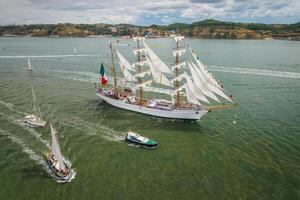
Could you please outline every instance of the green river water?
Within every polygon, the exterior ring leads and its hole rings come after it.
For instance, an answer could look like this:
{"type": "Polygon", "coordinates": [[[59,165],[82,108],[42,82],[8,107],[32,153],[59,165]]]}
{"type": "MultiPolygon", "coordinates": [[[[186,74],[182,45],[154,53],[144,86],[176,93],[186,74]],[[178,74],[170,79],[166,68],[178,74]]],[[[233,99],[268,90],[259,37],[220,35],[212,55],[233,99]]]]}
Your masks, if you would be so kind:
{"type": "MultiPolygon", "coordinates": [[[[103,102],[95,95],[94,84],[98,78],[99,64],[107,53],[107,43],[110,38],[0,38],[0,200],[38,199],[189,199],[300,199],[300,42],[285,41],[207,40],[189,39],[190,46],[198,53],[200,59],[215,75],[238,101],[237,124],[233,124],[235,109],[211,112],[197,122],[177,121],[157,118],[114,108],[103,102]],[[43,155],[50,141],[50,128],[29,128],[22,125],[17,121],[32,111],[32,103],[31,84],[33,84],[43,114],[47,121],[51,120],[58,132],[61,149],[65,157],[72,163],[72,167],[76,173],[71,182],[63,184],[59,183],[52,177],[43,160],[43,155]],[[159,145],[157,149],[145,149],[130,145],[121,141],[125,132],[130,129],[158,141],[159,145]],[[35,70],[31,72],[24,70],[28,55],[35,70]],[[63,58],[63,55],[72,55],[75,44],[78,52],[77,56],[63,58]]],[[[170,51],[173,44],[172,39],[149,39],[148,42],[164,61],[173,59],[170,51]]]]}

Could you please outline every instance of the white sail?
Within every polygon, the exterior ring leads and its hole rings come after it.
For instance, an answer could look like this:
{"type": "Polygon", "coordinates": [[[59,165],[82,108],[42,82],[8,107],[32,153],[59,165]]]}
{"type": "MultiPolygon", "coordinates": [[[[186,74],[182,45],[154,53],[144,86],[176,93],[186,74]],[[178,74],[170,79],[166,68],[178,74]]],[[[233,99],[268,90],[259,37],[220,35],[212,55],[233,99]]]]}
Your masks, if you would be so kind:
{"type": "Polygon", "coordinates": [[[135,42],[138,41],[144,41],[145,39],[145,37],[133,37],[133,39],[135,42]]]}
{"type": "Polygon", "coordinates": [[[193,66],[195,70],[199,77],[200,75],[205,82],[206,82],[207,86],[211,91],[227,100],[233,103],[233,101],[225,94],[221,88],[216,86],[210,79],[208,75],[208,74],[211,75],[206,71],[200,69],[202,68],[198,68],[194,63],[191,63],[193,66]]]}
{"type": "Polygon", "coordinates": [[[57,160],[59,164],[59,168],[63,170],[65,170],[65,165],[63,161],[64,159],[62,154],[61,153],[58,141],[56,135],[57,132],[56,131],[52,126],[51,122],[50,124],[51,130],[51,151],[53,155],[54,155],[57,160]]]}
{"type": "Polygon", "coordinates": [[[153,79],[153,81],[162,85],[166,85],[167,86],[172,87],[172,84],[171,83],[163,74],[153,63],[152,61],[147,58],[148,60],[149,69],[150,69],[153,79]]]}
{"type": "Polygon", "coordinates": [[[186,49],[174,49],[173,52],[173,56],[176,57],[178,55],[180,58],[183,54],[184,56],[184,54],[186,51],[186,49]]]}
{"type": "Polygon", "coordinates": [[[186,90],[187,101],[190,103],[196,104],[199,105],[199,103],[196,97],[189,87],[186,86],[185,88],[186,90]]]}
{"type": "Polygon", "coordinates": [[[31,65],[30,59],[28,57],[27,61],[27,65],[24,67],[28,70],[33,70],[33,69],[31,65]]]}
{"type": "Polygon", "coordinates": [[[185,74],[185,76],[187,83],[187,87],[189,90],[189,94],[192,95],[199,100],[203,102],[210,103],[206,97],[205,97],[203,93],[196,88],[194,83],[193,82],[187,74],[185,74]]]}
{"type": "Polygon", "coordinates": [[[150,49],[148,45],[144,42],[144,45],[147,51],[148,56],[151,61],[152,61],[153,65],[161,71],[161,72],[166,73],[171,73],[171,71],[167,65],[150,49]]]}
{"type": "Polygon", "coordinates": [[[207,84],[201,75],[202,74],[197,73],[195,67],[194,69],[193,64],[192,62],[188,62],[188,65],[190,69],[192,76],[194,80],[194,84],[196,88],[200,89],[200,90],[205,96],[209,97],[214,100],[218,102],[220,102],[220,101],[212,91],[208,88],[207,84]]]}
{"type": "Polygon", "coordinates": [[[32,68],[31,67],[31,63],[29,57],[27,61],[28,62],[27,65],[28,69],[32,68]]]}
{"type": "Polygon", "coordinates": [[[187,85],[183,85],[177,88],[178,89],[173,90],[173,95],[172,93],[173,96],[176,95],[177,92],[183,90],[186,86],[187,85]]]}
{"type": "Polygon", "coordinates": [[[136,67],[139,66],[143,66],[143,65],[148,63],[148,61],[146,60],[144,61],[136,62],[132,64],[132,65],[136,67]]]}
{"type": "Polygon", "coordinates": [[[151,85],[151,84],[153,80],[149,80],[147,81],[146,81],[142,83],[134,85],[132,88],[133,91],[136,91],[136,89],[141,88],[143,88],[147,86],[147,85],[151,85]]]}
{"type": "Polygon", "coordinates": [[[75,47],[73,49],[73,54],[76,55],[77,53],[77,51],[75,47]]]}
{"type": "Polygon", "coordinates": [[[184,77],[185,79],[185,73],[179,75],[178,76],[171,79],[170,82],[173,82],[177,80],[177,81],[181,81],[184,77]]]}
{"type": "MultiPolygon", "coordinates": [[[[121,67],[121,70],[126,80],[126,81],[135,82],[136,80],[136,78],[125,68],[123,68],[121,67]]],[[[120,67],[122,64],[119,62],[120,67]]]]}
{"type": "Polygon", "coordinates": [[[144,48],[137,48],[133,49],[133,52],[135,56],[136,56],[138,52],[142,53],[146,53],[147,50],[144,48]]]}
{"type": "Polygon", "coordinates": [[[208,81],[212,84],[216,86],[221,88],[220,84],[215,79],[208,71],[203,65],[197,57],[195,53],[190,49],[191,54],[192,54],[195,61],[196,61],[197,65],[205,77],[207,81],[208,81]]]}
{"type": "Polygon", "coordinates": [[[120,66],[122,70],[122,68],[126,68],[126,69],[131,71],[135,71],[134,67],[125,59],[126,58],[121,55],[123,54],[121,54],[115,49],[117,55],[120,62],[120,66]]]}
{"type": "Polygon", "coordinates": [[[35,108],[33,108],[36,113],[36,116],[40,118],[42,121],[43,119],[38,103],[35,95],[35,93],[33,87],[34,86],[31,86],[32,90],[33,99],[34,107],[35,108]]]}

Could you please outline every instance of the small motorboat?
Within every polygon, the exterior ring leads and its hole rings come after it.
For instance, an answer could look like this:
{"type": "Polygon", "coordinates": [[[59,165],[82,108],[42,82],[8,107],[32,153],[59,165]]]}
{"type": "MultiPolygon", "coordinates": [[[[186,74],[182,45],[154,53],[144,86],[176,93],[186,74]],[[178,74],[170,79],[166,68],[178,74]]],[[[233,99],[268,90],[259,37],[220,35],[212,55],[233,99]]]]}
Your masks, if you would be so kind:
{"type": "Polygon", "coordinates": [[[125,141],[139,145],[147,147],[155,147],[157,146],[157,142],[151,139],[149,139],[145,137],[141,136],[138,134],[134,132],[130,131],[126,134],[125,139],[125,141]]]}
{"type": "Polygon", "coordinates": [[[69,181],[72,177],[72,172],[69,166],[67,165],[65,160],[62,154],[61,153],[58,141],[56,135],[57,132],[56,131],[52,126],[51,122],[50,124],[51,130],[51,147],[49,150],[49,152],[45,154],[45,158],[47,163],[52,171],[58,179],[64,182],[65,182],[69,181]]]}

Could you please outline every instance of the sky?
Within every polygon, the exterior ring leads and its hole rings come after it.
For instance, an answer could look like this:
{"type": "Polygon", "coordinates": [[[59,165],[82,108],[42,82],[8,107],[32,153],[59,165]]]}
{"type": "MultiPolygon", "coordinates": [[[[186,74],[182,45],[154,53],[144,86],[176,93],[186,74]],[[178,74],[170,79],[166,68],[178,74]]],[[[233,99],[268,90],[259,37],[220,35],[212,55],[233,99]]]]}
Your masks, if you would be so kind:
{"type": "Polygon", "coordinates": [[[33,24],[40,23],[44,24],[55,23],[109,23],[114,24],[123,23],[127,23],[139,25],[164,24],[169,24],[179,22],[190,23],[206,19],[213,19],[236,22],[271,23],[282,23],[286,24],[295,23],[300,21],[300,0],[126,0],[33,0],[0,0],[0,25],[15,24],[33,24]]]}

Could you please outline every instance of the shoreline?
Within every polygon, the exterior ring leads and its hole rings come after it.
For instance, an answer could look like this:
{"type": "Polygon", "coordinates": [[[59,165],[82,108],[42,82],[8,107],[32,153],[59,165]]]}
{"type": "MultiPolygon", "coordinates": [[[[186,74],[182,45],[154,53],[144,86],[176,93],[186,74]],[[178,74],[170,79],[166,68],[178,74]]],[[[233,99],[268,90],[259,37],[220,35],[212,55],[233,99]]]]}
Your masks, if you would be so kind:
{"type": "MultiPolygon", "coordinates": [[[[104,35],[90,36],[41,36],[23,35],[0,35],[0,38],[51,38],[55,39],[70,38],[89,38],[93,39],[98,38],[118,38],[122,39],[123,36],[104,35]]],[[[186,36],[185,38],[190,39],[212,40],[247,40],[252,41],[256,40],[260,41],[264,40],[269,41],[277,40],[292,41],[297,41],[299,42],[300,40],[296,40],[289,38],[261,38],[263,39],[257,38],[220,38],[196,37],[190,37],[186,36]]],[[[145,37],[148,39],[156,39],[173,38],[170,36],[161,36],[157,37],[145,37]]]]}

